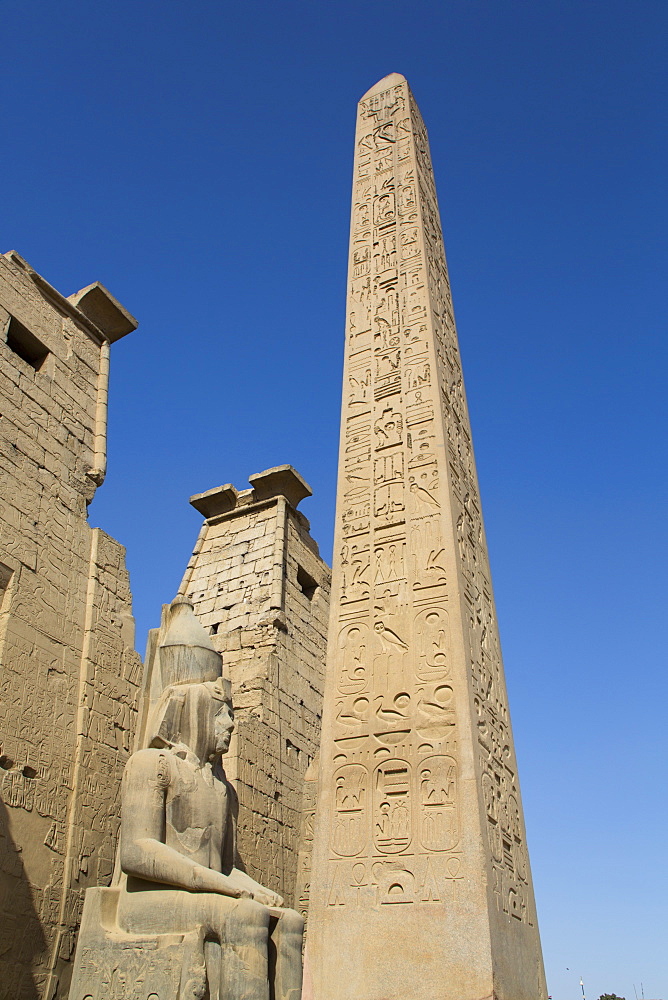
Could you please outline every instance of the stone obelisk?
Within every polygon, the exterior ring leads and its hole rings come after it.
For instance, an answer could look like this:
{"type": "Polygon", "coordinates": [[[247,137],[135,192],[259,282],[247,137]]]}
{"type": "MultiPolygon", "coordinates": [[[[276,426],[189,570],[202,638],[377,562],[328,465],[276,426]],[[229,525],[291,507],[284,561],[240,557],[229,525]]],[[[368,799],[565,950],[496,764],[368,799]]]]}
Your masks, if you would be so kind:
{"type": "Polygon", "coordinates": [[[359,102],[354,167],[345,361],[331,616],[307,950],[313,1000],[544,1000],[546,991],[500,648],[457,338],[426,130],[405,78],[395,73],[378,82],[359,102]]]}

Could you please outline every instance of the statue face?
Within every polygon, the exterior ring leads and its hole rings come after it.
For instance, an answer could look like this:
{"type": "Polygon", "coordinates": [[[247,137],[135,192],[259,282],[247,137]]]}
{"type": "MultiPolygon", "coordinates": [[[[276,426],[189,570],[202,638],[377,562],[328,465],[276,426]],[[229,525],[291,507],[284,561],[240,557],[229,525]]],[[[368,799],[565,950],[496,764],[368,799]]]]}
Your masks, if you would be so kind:
{"type": "Polygon", "coordinates": [[[212,756],[217,758],[228,752],[232,733],[234,729],[234,715],[231,702],[227,700],[215,703],[215,709],[213,743],[213,749],[212,756]]]}
{"type": "Polygon", "coordinates": [[[154,733],[150,740],[150,746],[165,746],[186,745],[202,762],[219,760],[229,749],[231,735],[234,728],[234,717],[229,682],[216,681],[193,684],[172,685],[165,690],[157,707],[156,716],[152,721],[154,733]]]}

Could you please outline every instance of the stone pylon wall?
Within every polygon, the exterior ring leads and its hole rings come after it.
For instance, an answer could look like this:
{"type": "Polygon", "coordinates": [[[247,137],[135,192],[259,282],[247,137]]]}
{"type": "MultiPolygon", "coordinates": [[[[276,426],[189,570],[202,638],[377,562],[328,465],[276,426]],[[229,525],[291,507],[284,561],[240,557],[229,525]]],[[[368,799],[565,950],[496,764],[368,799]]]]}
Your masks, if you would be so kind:
{"type": "Polygon", "coordinates": [[[120,776],[130,749],[142,663],[133,649],[134,628],[123,546],[86,522],[87,506],[103,476],[106,370],[109,342],[136,325],[100,285],[92,294],[121,324],[113,334],[100,328],[84,313],[92,299],[77,305],[59,295],[16,254],[0,256],[0,672],[0,919],[4,944],[0,950],[0,995],[16,1000],[67,996],[74,945],[85,887],[110,883],[119,817],[120,776]]]}
{"type": "Polygon", "coordinates": [[[210,633],[215,646],[223,655],[224,673],[232,682],[236,729],[229,754],[224,758],[224,766],[239,795],[238,850],[241,862],[252,877],[283,895],[288,906],[294,902],[304,772],[316,754],[320,732],[330,573],[310,535],[308,520],[295,508],[300,499],[311,492],[289,466],[250,477],[254,488],[239,493],[231,486],[193,498],[193,504],[207,517],[180,590],[193,601],[195,613],[210,633]]]}
{"type": "Polygon", "coordinates": [[[344,380],[331,616],[307,943],[308,975],[306,997],[328,1000],[344,996],[364,1000],[480,1000],[537,1000],[546,994],[519,789],[468,416],[426,129],[404,77],[394,73],[372,88],[359,103],[355,151],[344,380]]]}

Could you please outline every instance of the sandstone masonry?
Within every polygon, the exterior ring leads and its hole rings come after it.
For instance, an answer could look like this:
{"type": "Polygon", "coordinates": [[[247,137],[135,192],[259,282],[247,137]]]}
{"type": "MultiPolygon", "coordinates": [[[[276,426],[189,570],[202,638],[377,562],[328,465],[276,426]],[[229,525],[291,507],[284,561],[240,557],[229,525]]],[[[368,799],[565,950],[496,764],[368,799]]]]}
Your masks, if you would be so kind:
{"type": "Polygon", "coordinates": [[[0,994],[15,1000],[67,996],[72,954],[85,888],[110,882],[119,814],[120,776],[131,747],[141,663],[133,648],[134,626],[123,547],[99,529],[87,525],[87,506],[105,475],[107,388],[110,344],[136,328],[136,322],[99,282],[65,299],[15,253],[0,255],[0,916],[4,935],[0,958],[0,994]]]}
{"type": "Polygon", "coordinates": [[[239,492],[230,484],[193,497],[190,503],[206,517],[180,590],[193,601],[195,612],[223,656],[225,675],[231,679],[237,729],[224,766],[239,795],[238,853],[250,876],[284,896],[286,905],[294,906],[303,778],[319,743],[329,597],[330,573],[309,533],[309,523],[296,505],[312,491],[291,466],[283,466],[249,477],[252,489],[239,492]]]}

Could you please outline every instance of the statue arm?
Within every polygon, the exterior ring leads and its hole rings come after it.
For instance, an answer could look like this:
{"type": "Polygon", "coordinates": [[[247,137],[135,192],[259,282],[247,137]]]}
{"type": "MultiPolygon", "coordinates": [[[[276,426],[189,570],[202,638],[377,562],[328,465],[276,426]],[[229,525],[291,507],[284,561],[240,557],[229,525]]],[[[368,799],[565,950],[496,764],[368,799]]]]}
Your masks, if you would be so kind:
{"type": "Polygon", "coordinates": [[[283,898],[278,894],[262,885],[253,879],[245,872],[237,868],[233,868],[229,876],[231,882],[241,891],[248,893],[257,901],[266,906],[280,907],[283,903],[283,898]]]}
{"type": "Polygon", "coordinates": [[[282,906],[283,900],[281,896],[258,883],[245,872],[234,865],[237,859],[236,846],[236,822],[238,814],[238,797],[232,784],[226,781],[229,806],[227,820],[227,825],[222,862],[223,871],[228,872],[230,879],[239,889],[249,893],[257,901],[267,906],[282,906]]]}
{"type": "Polygon", "coordinates": [[[122,787],[120,859],[122,870],[129,875],[191,891],[215,892],[234,897],[249,894],[244,886],[236,885],[231,878],[195,862],[164,843],[166,819],[166,794],[172,780],[167,755],[157,750],[138,751],[129,760],[124,773],[122,787]]]}

